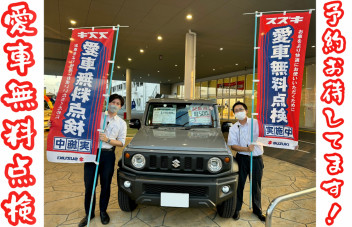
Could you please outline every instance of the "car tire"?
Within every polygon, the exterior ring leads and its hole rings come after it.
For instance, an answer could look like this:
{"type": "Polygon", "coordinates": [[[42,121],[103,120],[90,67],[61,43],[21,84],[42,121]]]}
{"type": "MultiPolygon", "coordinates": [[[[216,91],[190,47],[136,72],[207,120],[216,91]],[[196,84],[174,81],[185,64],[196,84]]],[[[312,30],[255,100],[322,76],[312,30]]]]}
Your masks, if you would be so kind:
{"type": "Polygon", "coordinates": [[[231,197],[231,198],[223,202],[219,205],[217,205],[217,211],[220,217],[225,218],[229,218],[233,216],[235,211],[235,197],[231,197]]]}
{"type": "Polygon", "coordinates": [[[136,209],[137,205],[134,200],[130,199],[128,195],[120,188],[118,190],[118,202],[121,210],[126,212],[130,212],[136,209]]]}

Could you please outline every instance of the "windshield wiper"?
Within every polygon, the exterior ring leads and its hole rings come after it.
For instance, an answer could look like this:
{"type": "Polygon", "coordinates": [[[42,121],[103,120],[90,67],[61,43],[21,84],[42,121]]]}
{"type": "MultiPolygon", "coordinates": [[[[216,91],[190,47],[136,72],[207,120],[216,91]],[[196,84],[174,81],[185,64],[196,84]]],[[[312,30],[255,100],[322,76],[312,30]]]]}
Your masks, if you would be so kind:
{"type": "Polygon", "coordinates": [[[185,130],[189,130],[195,128],[213,128],[213,126],[211,125],[193,125],[191,126],[187,126],[186,125],[185,130]]]}
{"type": "Polygon", "coordinates": [[[160,127],[180,127],[180,125],[172,124],[158,124],[156,125],[152,125],[154,126],[153,129],[156,129],[160,127]]]}

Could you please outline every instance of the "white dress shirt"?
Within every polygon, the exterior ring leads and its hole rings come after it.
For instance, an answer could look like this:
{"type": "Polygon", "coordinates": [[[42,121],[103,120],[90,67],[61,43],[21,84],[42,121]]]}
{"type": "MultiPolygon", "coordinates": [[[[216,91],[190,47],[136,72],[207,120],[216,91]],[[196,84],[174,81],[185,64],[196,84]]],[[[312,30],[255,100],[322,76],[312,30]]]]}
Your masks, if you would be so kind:
{"type": "MultiPolygon", "coordinates": [[[[127,131],[127,126],[126,122],[117,115],[111,118],[108,114],[106,117],[105,130],[105,135],[111,140],[116,140],[120,141],[124,146],[126,137],[127,131]]],[[[107,149],[109,149],[113,147],[113,146],[107,143],[103,142],[102,144],[102,148],[107,149]]],[[[103,113],[101,117],[101,120],[100,129],[103,129],[104,120],[105,114],[103,113]]]]}
{"type": "MultiPolygon", "coordinates": [[[[238,120],[229,130],[228,139],[228,146],[235,145],[243,147],[248,147],[251,143],[251,118],[247,118],[247,122],[243,125],[242,126],[238,120]]],[[[258,123],[256,119],[253,119],[253,142],[257,141],[257,139],[259,134],[259,130],[258,123]]],[[[255,145],[253,152],[253,156],[258,156],[263,154],[263,146],[259,145],[255,145]]],[[[243,152],[239,151],[237,152],[243,155],[250,155],[250,152],[243,152]]]]}

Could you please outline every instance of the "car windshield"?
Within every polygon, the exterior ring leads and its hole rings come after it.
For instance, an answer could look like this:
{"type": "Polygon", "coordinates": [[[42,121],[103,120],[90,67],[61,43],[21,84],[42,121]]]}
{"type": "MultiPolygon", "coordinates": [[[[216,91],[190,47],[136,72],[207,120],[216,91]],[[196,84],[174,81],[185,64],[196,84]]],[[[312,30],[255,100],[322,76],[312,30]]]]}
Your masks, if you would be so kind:
{"type": "Polygon", "coordinates": [[[192,103],[151,103],[149,106],[147,115],[146,124],[147,126],[166,127],[176,127],[199,128],[210,128],[216,127],[217,117],[216,119],[215,105],[210,104],[192,103]]]}

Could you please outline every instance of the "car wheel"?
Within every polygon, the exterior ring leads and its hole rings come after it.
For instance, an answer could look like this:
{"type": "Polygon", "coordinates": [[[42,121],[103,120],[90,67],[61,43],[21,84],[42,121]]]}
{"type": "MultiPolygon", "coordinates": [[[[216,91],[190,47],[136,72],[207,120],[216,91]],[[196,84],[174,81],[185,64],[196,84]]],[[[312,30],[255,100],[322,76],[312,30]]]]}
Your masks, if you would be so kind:
{"type": "Polygon", "coordinates": [[[128,195],[121,189],[119,187],[118,192],[118,202],[121,210],[126,212],[130,212],[134,210],[137,206],[137,205],[134,200],[130,199],[128,195]]]}
{"type": "Polygon", "coordinates": [[[231,197],[231,198],[223,202],[219,205],[217,205],[217,211],[220,217],[225,218],[229,218],[233,216],[235,211],[235,197],[231,197]]]}

